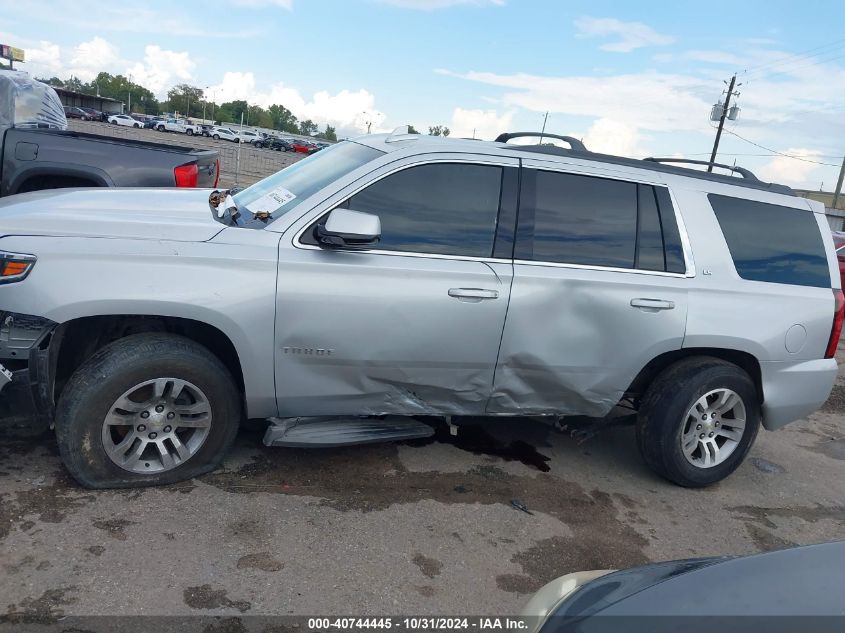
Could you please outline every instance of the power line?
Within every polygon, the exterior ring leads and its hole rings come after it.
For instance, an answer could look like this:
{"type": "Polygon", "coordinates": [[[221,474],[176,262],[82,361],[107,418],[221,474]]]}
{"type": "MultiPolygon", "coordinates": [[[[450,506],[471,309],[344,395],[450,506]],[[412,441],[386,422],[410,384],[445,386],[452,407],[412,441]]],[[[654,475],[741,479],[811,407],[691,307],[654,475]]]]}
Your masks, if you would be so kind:
{"type": "Polygon", "coordinates": [[[845,38],[843,38],[829,43],[811,48],[801,52],[785,56],[769,62],[748,68],[743,70],[744,73],[749,74],[757,71],[761,69],[776,66],[785,61],[796,61],[802,58],[812,57],[817,51],[834,46],[841,43],[845,44],[845,38]]]}
{"type": "Polygon", "coordinates": [[[765,146],[761,145],[734,132],[729,129],[722,130],[754,146],[772,153],[772,154],[810,163],[827,166],[838,167],[838,164],[826,163],[784,153],[765,146]]]}
{"type": "MultiPolygon", "coordinates": [[[[795,66],[791,64],[786,65],[785,69],[772,72],[758,72],[753,75],[747,75],[756,79],[764,77],[768,77],[792,73],[800,69],[823,64],[845,57],[845,53],[839,53],[832,57],[822,58],[822,56],[808,63],[795,66]]],[[[831,53],[836,52],[840,49],[845,48],[845,45],[831,51],[827,51],[824,55],[831,53]]],[[[807,60],[795,60],[796,62],[807,60]]]]}

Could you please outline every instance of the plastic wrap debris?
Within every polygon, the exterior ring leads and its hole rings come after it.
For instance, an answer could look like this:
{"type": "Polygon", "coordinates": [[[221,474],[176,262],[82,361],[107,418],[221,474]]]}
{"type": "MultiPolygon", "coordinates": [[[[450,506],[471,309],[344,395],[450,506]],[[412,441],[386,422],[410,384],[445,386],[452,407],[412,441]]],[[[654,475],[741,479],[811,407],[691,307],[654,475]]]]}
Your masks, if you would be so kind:
{"type": "Polygon", "coordinates": [[[67,121],[61,101],[53,88],[32,78],[25,72],[5,70],[0,70],[0,130],[12,127],[47,127],[57,129],[67,129],[67,121]]]}

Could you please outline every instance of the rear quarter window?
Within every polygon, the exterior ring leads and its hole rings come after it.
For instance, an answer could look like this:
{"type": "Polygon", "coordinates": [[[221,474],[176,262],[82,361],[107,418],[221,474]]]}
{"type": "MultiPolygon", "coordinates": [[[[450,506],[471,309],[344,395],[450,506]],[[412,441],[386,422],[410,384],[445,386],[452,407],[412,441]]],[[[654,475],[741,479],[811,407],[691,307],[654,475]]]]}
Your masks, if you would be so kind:
{"type": "Polygon", "coordinates": [[[793,285],[830,288],[831,284],[829,269],[823,242],[814,214],[810,211],[709,193],[708,198],[721,228],[738,274],[742,279],[793,285]]]}

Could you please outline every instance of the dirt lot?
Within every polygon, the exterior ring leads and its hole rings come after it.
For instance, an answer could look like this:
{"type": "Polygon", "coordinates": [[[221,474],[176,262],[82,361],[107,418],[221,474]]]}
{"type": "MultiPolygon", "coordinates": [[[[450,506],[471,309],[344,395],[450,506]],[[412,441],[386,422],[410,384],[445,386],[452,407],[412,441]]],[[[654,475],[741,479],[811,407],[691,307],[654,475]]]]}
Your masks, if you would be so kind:
{"type": "Polygon", "coordinates": [[[499,422],[435,441],[328,450],[268,449],[260,446],[261,427],[247,426],[222,469],[203,478],[170,487],[129,491],[93,492],[81,489],[63,472],[52,437],[23,438],[6,435],[0,442],[0,612],[43,623],[65,615],[118,614],[210,614],[242,617],[263,614],[455,614],[514,614],[534,591],[553,577],[576,570],[629,566],[662,559],[740,553],[845,538],[845,384],[843,380],[823,410],[777,433],[762,432],[746,463],[726,482],[705,490],[683,490],[654,477],[637,457],[632,428],[612,428],[581,444],[570,436],[529,421],[499,422]],[[513,506],[516,499],[530,514],[513,506]]]}
{"type": "Polygon", "coordinates": [[[219,186],[224,187],[232,187],[236,182],[241,186],[247,186],[301,159],[306,155],[287,152],[279,152],[266,149],[257,149],[248,144],[242,144],[240,148],[240,162],[238,162],[238,144],[228,141],[199,136],[189,136],[178,133],[164,133],[149,129],[139,129],[124,127],[98,122],[85,122],[69,119],[69,128],[76,131],[130,139],[178,145],[201,149],[215,149],[219,152],[221,161],[221,176],[219,186]]]}

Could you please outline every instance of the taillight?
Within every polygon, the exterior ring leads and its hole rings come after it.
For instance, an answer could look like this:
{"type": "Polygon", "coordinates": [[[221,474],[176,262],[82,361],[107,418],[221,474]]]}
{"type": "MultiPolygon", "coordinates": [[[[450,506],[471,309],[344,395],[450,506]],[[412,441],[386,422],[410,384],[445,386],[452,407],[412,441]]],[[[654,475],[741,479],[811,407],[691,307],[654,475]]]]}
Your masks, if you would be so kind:
{"type": "Polygon", "coordinates": [[[220,161],[218,157],[215,162],[215,176],[213,186],[213,188],[217,188],[219,180],[220,172],[220,161]]]}
{"type": "Polygon", "coordinates": [[[4,284],[16,282],[25,278],[29,273],[33,267],[36,261],[36,256],[25,254],[12,253],[0,251],[0,284],[4,284]]]}
{"type": "Polygon", "coordinates": [[[178,187],[189,187],[193,188],[197,187],[198,179],[198,167],[196,163],[190,163],[175,168],[174,173],[176,185],[178,187]]]}
{"type": "Polygon", "coordinates": [[[825,358],[834,358],[838,346],[843,325],[843,319],[845,319],[845,295],[842,290],[834,289],[833,291],[835,299],[835,310],[832,328],[825,356],[825,358]]]}

